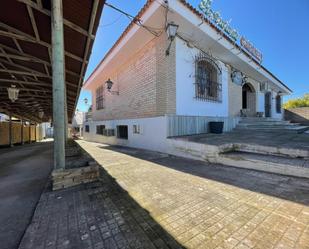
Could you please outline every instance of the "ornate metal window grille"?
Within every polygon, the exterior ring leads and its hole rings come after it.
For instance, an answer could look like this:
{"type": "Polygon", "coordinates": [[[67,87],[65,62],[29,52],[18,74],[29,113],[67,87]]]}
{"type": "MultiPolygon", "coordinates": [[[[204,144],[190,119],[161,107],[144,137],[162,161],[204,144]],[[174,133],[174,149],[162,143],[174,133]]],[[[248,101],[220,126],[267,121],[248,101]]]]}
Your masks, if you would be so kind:
{"type": "Polygon", "coordinates": [[[220,67],[209,57],[202,54],[196,57],[195,63],[196,67],[195,82],[195,97],[200,100],[219,102],[223,101],[222,100],[222,84],[218,82],[218,77],[221,73],[220,67]]]}
{"type": "Polygon", "coordinates": [[[101,86],[97,88],[96,91],[96,110],[99,110],[104,108],[104,86],[101,86]]]}

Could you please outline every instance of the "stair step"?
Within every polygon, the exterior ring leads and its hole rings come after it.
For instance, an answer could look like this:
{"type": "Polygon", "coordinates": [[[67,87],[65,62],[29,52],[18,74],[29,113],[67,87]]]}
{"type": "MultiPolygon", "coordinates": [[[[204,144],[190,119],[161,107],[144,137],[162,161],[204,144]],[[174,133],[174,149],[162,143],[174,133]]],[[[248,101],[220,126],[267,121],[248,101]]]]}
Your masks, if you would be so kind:
{"type": "MultiPolygon", "coordinates": [[[[272,118],[268,118],[252,117],[244,117],[240,119],[242,120],[241,121],[257,122],[265,122],[263,121],[269,122],[274,121],[272,122],[280,121],[278,122],[283,121],[284,121],[286,120],[272,118]]],[[[287,122],[289,122],[288,120],[287,122]]]]}
{"type": "Polygon", "coordinates": [[[294,125],[290,124],[250,124],[240,123],[236,126],[243,127],[293,127],[298,126],[300,125],[292,124],[294,125]]]}
{"type": "Polygon", "coordinates": [[[284,127],[266,126],[239,126],[237,125],[235,129],[236,130],[251,130],[269,132],[287,132],[298,133],[303,133],[308,130],[309,130],[309,126],[288,126],[284,127]]]}
{"type": "Polygon", "coordinates": [[[269,122],[239,122],[240,125],[263,125],[267,126],[276,125],[293,125],[291,126],[299,125],[299,123],[281,122],[283,121],[279,122],[280,121],[275,122],[271,121],[269,122]]]}
{"type": "Polygon", "coordinates": [[[210,159],[214,162],[230,166],[257,170],[285,175],[309,178],[309,159],[290,158],[281,156],[271,155],[267,155],[255,153],[241,152],[229,152],[221,154],[217,159],[210,159]]]}

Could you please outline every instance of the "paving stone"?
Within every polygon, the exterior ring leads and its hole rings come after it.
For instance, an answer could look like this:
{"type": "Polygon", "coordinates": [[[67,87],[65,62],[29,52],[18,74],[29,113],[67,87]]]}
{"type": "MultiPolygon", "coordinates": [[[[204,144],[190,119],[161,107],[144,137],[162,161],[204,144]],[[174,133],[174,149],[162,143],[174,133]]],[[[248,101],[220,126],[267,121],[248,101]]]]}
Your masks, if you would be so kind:
{"type": "Polygon", "coordinates": [[[308,248],[309,226],[309,180],[228,167],[210,165],[205,163],[142,150],[110,146],[82,141],[78,142],[101,166],[101,181],[54,192],[46,191],[41,198],[33,219],[39,221],[30,225],[22,241],[20,248],[34,248],[28,245],[37,245],[43,248],[57,248],[56,239],[63,234],[59,248],[155,248],[246,248],[308,248]],[[84,234],[89,234],[85,240],[80,240],[84,234]],[[66,244],[67,239],[70,243],[66,244]]]}

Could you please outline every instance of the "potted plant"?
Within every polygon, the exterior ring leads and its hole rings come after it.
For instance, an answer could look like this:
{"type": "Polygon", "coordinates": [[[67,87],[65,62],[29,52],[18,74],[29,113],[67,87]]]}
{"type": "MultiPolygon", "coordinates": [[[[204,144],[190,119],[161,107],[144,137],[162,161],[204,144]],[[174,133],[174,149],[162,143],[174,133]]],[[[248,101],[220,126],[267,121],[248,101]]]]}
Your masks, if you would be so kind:
{"type": "Polygon", "coordinates": [[[210,133],[220,134],[223,133],[223,129],[224,123],[223,121],[212,121],[210,122],[209,123],[209,129],[210,133]]]}

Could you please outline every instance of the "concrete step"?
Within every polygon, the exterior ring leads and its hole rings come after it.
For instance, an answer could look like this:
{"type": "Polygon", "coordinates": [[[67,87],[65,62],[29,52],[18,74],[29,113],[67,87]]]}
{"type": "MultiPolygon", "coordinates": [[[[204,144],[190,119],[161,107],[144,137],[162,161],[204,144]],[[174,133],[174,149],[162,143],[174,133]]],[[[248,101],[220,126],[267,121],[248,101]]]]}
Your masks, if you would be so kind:
{"type": "Polygon", "coordinates": [[[251,120],[253,121],[247,120],[240,120],[239,123],[254,124],[254,123],[257,124],[291,124],[291,122],[290,121],[274,120],[251,120]]]}
{"type": "MultiPolygon", "coordinates": [[[[243,117],[242,116],[241,121],[250,122],[269,122],[273,121],[274,122],[278,121],[280,122],[285,120],[273,118],[267,118],[263,117],[265,118],[257,117],[243,117]]],[[[289,122],[288,120],[287,122],[289,122]]]]}
{"type": "Polygon", "coordinates": [[[249,127],[250,128],[273,128],[271,127],[278,128],[288,128],[299,127],[299,125],[283,124],[277,124],[273,125],[275,124],[270,125],[258,124],[237,124],[237,128],[238,127],[242,128],[241,127],[245,128],[249,127]]]}
{"type": "Polygon", "coordinates": [[[221,154],[216,158],[212,158],[211,161],[217,163],[229,166],[251,169],[285,175],[309,178],[309,160],[296,158],[291,158],[279,156],[271,155],[264,155],[255,153],[241,152],[230,152],[221,154]]]}
{"type": "Polygon", "coordinates": [[[276,127],[277,126],[239,126],[237,125],[235,129],[236,130],[252,130],[256,131],[273,132],[290,132],[298,134],[303,133],[308,130],[309,130],[309,126],[283,126],[285,127],[280,126],[276,127]]]}
{"type": "MultiPolygon", "coordinates": [[[[220,153],[231,152],[243,152],[259,154],[263,155],[280,156],[292,158],[298,158],[309,159],[309,150],[308,146],[300,147],[288,147],[277,145],[275,146],[271,144],[269,145],[263,145],[255,143],[233,143],[230,147],[226,147],[220,148],[220,153]]],[[[265,137],[265,132],[262,132],[264,135],[265,137]]],[[[309,137],[306,133],[305,136],[309,137]]],[[[253,133],[251,132],[247,132],[251,134],[253,133]]],[[[257,132],[255,135],[259,135],[257,132]]]]}
{"type": "Polygon", "coordinates": [[[246,122],[242,121],[238,123],[241,125],[263,125],[267,126],[278,125],[299,125],[299,123],[291,123],[288,121],[272,121],[256,122],[246,122]]]}

